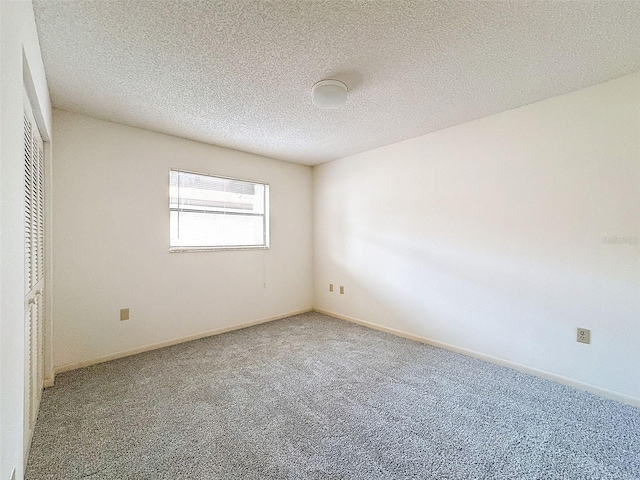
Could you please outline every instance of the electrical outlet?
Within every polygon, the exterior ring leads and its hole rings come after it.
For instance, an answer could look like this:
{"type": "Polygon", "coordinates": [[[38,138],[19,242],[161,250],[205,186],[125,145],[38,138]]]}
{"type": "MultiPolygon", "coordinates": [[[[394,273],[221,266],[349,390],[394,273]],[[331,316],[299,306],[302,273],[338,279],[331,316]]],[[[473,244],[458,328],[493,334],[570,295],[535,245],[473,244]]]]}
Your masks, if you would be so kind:
{"type": "Polygon", "coordinates": [[[329,292],[333,292],[334,291],[334,287],[333,284],[329,284],[329,292]]]}
{"type": "Polygon", "coordinates": [[[590,344],[590,330],[585,328],[577,328],[577,342],[586,344],[590,344]]]}
{"type": "Polygon", "coordinates": [[[130,317],[129,308],[125,308],[120,310],[120,320],[122,321],[129,320],[130,317]]]}
{"type": "Polygon", "coordinates": [[[344,286],[340,286],[340,294],[344,294],[345,292],[344,286]]]}

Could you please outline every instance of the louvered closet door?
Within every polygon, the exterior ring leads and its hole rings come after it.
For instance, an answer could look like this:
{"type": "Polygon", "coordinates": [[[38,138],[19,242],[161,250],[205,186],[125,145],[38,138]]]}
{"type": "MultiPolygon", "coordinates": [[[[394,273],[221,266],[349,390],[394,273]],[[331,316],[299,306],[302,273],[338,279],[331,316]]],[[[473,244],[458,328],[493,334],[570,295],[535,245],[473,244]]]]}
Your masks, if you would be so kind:
{"type": "Polygon", "coordinates": [[[44,162],[43,141],[35,122],[31,107],[25,93],[24,108],[24,218],[25,252],[25,348],[28,357],[27,368],[25,372],[25,450],[28,450],[34,428],[43,387],[44,367],[43,329],[44,321],[44,275],[45,271],[44,252],[44,162]]]}

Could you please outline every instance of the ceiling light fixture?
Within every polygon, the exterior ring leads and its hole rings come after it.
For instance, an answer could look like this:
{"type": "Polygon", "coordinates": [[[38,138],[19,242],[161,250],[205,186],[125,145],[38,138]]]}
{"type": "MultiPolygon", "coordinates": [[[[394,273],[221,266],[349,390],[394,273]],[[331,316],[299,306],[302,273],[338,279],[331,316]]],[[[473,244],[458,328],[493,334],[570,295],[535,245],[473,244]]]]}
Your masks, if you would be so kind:
{"type": "Polygon", "coordinates": [[[346,103],[348,89],[346,85],[342,82],[335,80],[322,80],[313,85],[312,90],[312,101],[315,106],[324,109],[335,109],[340,107],[346,103]]]}

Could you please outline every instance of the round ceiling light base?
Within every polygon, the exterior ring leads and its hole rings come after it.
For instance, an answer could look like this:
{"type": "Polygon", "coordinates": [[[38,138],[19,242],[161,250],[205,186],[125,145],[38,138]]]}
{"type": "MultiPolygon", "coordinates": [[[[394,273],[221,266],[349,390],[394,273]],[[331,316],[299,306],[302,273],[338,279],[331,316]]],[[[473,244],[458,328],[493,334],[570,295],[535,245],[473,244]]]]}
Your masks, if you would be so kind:
{"type": "Polygon", "coordinates": [[[312,90],[312,101],[315,106],[322,109],[335,109],[340,107],[346,103],[348,89],[344,83],[337,80],[322,80],[313,85],[312,90]]]}

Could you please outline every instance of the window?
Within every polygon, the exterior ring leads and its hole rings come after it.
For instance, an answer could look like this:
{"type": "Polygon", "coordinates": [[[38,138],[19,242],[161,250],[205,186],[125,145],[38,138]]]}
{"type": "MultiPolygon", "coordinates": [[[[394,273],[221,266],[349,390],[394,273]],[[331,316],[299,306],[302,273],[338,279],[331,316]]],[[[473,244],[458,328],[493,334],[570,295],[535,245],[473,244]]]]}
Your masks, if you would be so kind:
{"type": "Polygon", "coordinates": [[[269,248],[269,185],[249,181],[181,171],[170,170],[170,252],[199,250],[269,248]]]}

